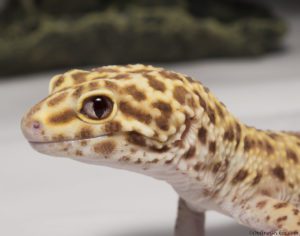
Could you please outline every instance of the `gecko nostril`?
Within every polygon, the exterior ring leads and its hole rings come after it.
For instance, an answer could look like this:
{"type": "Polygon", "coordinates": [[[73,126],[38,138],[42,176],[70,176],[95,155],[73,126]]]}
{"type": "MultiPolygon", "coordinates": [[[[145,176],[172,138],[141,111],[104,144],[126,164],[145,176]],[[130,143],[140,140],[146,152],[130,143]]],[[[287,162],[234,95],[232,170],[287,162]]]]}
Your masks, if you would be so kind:
{"type": "Polygon", "coordinates": [[[24,135],[27,139],[28,140],[33,142],[38,141],[43,141],[45,132],[43,127],[43,123],[38,121],[39,120],[34,120],[26,119],[26,117],[22,119],[22,123],[21,128],[22,126],[22,131],[24,135]]]}
{"type": "Polygon", "coordinates": [[[40,126],[40,122],[36,121],[33,121],[32,124],[33,129],[40,129],[41,125],[40,126]]]}

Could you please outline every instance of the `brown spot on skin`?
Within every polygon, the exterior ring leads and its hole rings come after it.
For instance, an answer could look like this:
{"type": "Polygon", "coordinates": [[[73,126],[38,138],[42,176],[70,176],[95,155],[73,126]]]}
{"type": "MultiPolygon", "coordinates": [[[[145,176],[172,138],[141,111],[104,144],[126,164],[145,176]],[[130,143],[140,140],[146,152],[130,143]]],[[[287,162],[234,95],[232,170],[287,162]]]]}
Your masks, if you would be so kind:
{"type": "Polygon", "coordinates": [[[100,67],[98,68],[94,68],[90,71],[96,71],[100,73],[105,72],[111,73],[115,73],[119,72],[119,70],[115,68],[116,69],[110,68],[100,67]]]}
{"type": "Polygon", "coordinates": [[[207,105],[205,101],[200,94],[196,91],[194,91],[198,98],[200,106],[205,110],[203,111],[207,111],[207,105]]]}
{"type": "Polygon", "coordinates": [[[252,185],[257,185],[260,181],[262,177],[262,174],[258,172],[257,172],[255,177],[252,182],[252,185]]]}
{"type": "Polygon", "coordinates": [[[116,121],[112,121],[106,124],[105,125],[105,132],[109,133],[113,133],[121,131],[122,127],[123,126],[119,123],[121,122],[116,121]]]}
{"type": "Polygon", "coordinates": [[[243,169],[242,169],[238,171],[232,180],[232,183],[235,184],[244,180],[245,180],[248,175],[248,171],[243,169]]]}
{"type": "Polygon", "coordinates": [[[82,156],[83,155],[82,151],[78,150],[76,150],[75,155],[78,156],[82,156]]]}
{"type": "Polygon", "coordinates": [[[171,115],[172,111],[172,107],[167,103],[160,101],[154,103],[151,105],[155,108],[159,109],[164,116],[169,117],[171,115]]]}
{"type": "Polygon", "coordinates": [[[30,111],[29,111],[27,116],[30,117],[31,117],[41,109],[41,104],[44,102],[42,101],[40,102],[31,108],[30,111]]]}
{"type": "Polygon", "coordinates": [[[195,146],[190,147],[189,149],[184,156],[185,159],[189,159],[195,156],[196,150],[195,146]]]}
{"type": "Polygon", "coordinates": [[[154,70],[150,69],[138,69],[134,70],[131,70],[130,73],[136,73],[140,74],[152,72],[154,70]]]}
{"type": "Polygon", "coordinates": [[[283,217],[278,217],[277,220],[278,223],[282,221],[288,220],[286,219],[289,217],[285,216],[281,216],[283,217]]]}
{"type": "Polygon", "coordinates": [[[202,167],[202,164],[203,163],[199,162],[195,165],[193,166],[195,167],[193,167],[195,171],[199,171],[202,167]]]}
{"type": "Polygon", "coordinates": [[[219,181],[218,179],[218,183],[222,183],[225,182],[226,178],[227,180],[227,173],[226,172],[221,175],[219,181]]]}
{"type": "Polygon", "coordinates": [[[64,78],[61,74],[55,81],[53,86],[55,87],[53,88],[56,88],[60,86],[64,81],[64,78]]]}
{"type": "Polygon", "coordinates": [[[95,152],[100,154],[107,155],[111,154],[114,150],[115,150],[116,146],[115,142],[114,142],[110,140],[107,140],[103,141],[94,145],[93,147],[95,152]]]}
{"type": "Polygon", "coordinates": [[[144,146],[146,145],[146,141],[144,137],[140,134],[136,132],[130,132],[128,135],[127,140],[131,143],[136,144],[134,145],[144,146]]]}
{"type": "Polygon", "coordinates": [[[181,136],[181,140],[184,140],[186,136],[187,135],[189,130],[191,126],[191,119],[186,117],[185,120],[185,128],[181,136]]]}
{"type": "Polygon", "coordinates": [[[201,82],[195,81],[189,76],[185,76],[185,77],[187,81],[192,83],[196,82],[200,83],[201,82]]]}
{"type": "Polygon", "coordinates": [[[205,86],[203,86],[205,92],[208,93],[210,92],[209,88],[205,86]]]}
{"type": "Polygon", "coordinates": [[[188,92],[184,87],[180,86],[176,86],[173,91],[173,95],[174,97],[180,104],[184,104],[185,102],[186,94],[187,96],[188,92]]]}
{"type": "Polygon", "coordinates": [[[107,74],[101,74],[103,75],[98,75],[91,80],[97,80],[102,79],[107,77],[107,74]]]}
{"type": "Polygon", "coordinates": [[[68,93],[67,92],[63,92],[61,93],[60,93],[55,96],[49,100],[48,101],[47,103],[49,107],[57,105],[60,103],[66,98],[68,93]]]}
{"type": "Polygon", "coordinates": [[[139,158],[133,163],[137,164],[141,164],[142,162],[140,158],[139,158]]]}
{"type": "Polygon", "coordinates": [[[267,203],[267,200],[263,200],[259,202],[257,202],[256,207],[256,208],[261,209],[265,207],[267,203]]]}
{"type": "Polygon", "coordinates": [[[117,91],[118,89],[118,85],[115,83],[111,81],[107,81],[107,80],[103,83],[105,83],[105,87],[109,89],[111,89],[117,91]]]}
{"type": "Polygon", "coordinates": [[[217,173],[221,166],[221,162],[216,162],[218,163],[215,163],[212,169],[213,174],[214,173],[217,173]]]}
{"type": "Polygon", "coordinates": [[[218,197],[220,190],[221,189],[216,189],[218,190],[214,190],[211,196],[211,198],[216,199],[218,197]]]}
{"type": "Polygon", "coordinates": [[[206,188],[205,188],[201,191],[204,191],[202,193],[204,197],[206,197],[210,196],[212,192],[208,189],[206,188]]]}
{"type": "Polygon", "coordinates": [[[226,105],[222,102],[220,101],[221,106],[225,108],[226,108],[226,105]]]}
{"type": "Polygon", "coordinates": [[[179,75],[175,73],[170,71],[163,70],[159,72],[161,76],[167,78],[167,79],[176,80],[183,81],[183,80],[179,75]]]}
{"type": "Polygon", "coordinates": [[[155,160],[150,161],[150,163],[154,164],[159,162],[159,160],[157,159],[153,159],[155,160]]]}
{"type": "Polygon", "coordinates": [[[227,157],[225,160],[225,167],[227,170],[228,166],[229,168],[230,162],[227,157]]]}
{"type": "Polygon", "coordinates": [[[270,215],[266,216],[266,218],[265,218],[267,222],[270,220],[270,216],[268,216],[270,215]]]}
{"type": "Polygon", "coordinates": [[[60,124],[64,124],[70,122],[76,118],[76,114],[74,110],[70,109],[69,109],[62,111],[55,114],[51,116],[50,115],[49,122],[57,125],[60,124]]]}
{"type": "Polygon", "coordinates": [[[164,83],[156,79],[155,77],[148,74],[144,74],[144,75],[148,80],[149,87],[150,85],[153,89],[163,92],[166,90],[166,87],[164,83]]]}
{"type": "Polygon", "coordinates": [[[272,195],[269,190],[265,189],[263,189],[262,191],[261,189],[261,194],[267,196],[271,196],[272,195]]]}
{"type": "Polygon", "coordinates": [[[175,148],[176,147],[178,147],[182,148],[184,145],[182,144],[184,144],[183,140],[176,140],[174,143],[175,148]]]}
{"type": "Polygon", "coordinates": [[[297,209],[293,209],[293,211],[294,215],[298,215],[299,214],[299,210],[297,209]]]}
{"type": "Polygon", "coordinates": [[[152,118],[150,114],[147,114],[139,109],[136,108],[131,106],[128,102],[125,102],[121,101],[119,105],[119,108],[121,112],[125,115],[133,117],[137,120],[144,123],[149,124],[151,122],[152,118]]]}
{"type": "Polygon", "coordinates": [[[203,127],[201,127],[198,131],[198,138],[202,144],[206,144],[207,140],[207,130],[203,127]]]}
{"type": "Polygon", "coordinates": [[[98,82],[94,81],[92,82],[90,82],[89,85],[90,90],[94,90],[99,88],[98,82]]]}
{"type": "Polygon", "coordinates": [[[284,208],[288,206],[288,203],[286,202],[282,202],[278,203],[272,206],[275,208],[276,209],[284,208]]]}
{"type": "Polygon", "coordinates": [[[193,109],[196,109],[197,106],[195,101],[193,97],[189,97],[191,98],[188,98],[187,102],[188,106],[189,106],[193,109]]]}
{"type": "Polygon", "coordinates": [[[212,142],[210,142],[209,145],[209,151],[211,154],[215,154],[216,150],[216,142],[214,141],[212,142]]]}
{"type": "Polygon", "coordinates": [[[170,149],[169,148],[168,146],[164,146],[160,148],[154,146],[150,146],[149,148],[150,150],[155,152],[162,153],[166,152],[170,149]]]}
{"type": "Polygon", "coordinates": [[[120,159],[120,161],[129,161],[130,159],[130,157],[126,156],[122,156],[120,159]]]}
{"type": "Polygon", "coordinates": [[[216,117],[214,111],[211,107],[207,107],[207,114],[211,123],[214,124],[216,124],[216,117]]]}
{"type": "Polygon", "coordinates": [[[224,135],[223,139],[224,137],[224,140],[233,141],[234,139],[234,132],[232,128],[231,127],[227,127],[229,128],[225,131],[224,135]]]}
{"type": "Polygon", "coordinates": [[[270,154],[274,153],[274,149],[272,145],[267,141],[265,143],[265,147],[268,154],[268,155],[272,155],[270,154]]]}
{"type": "Polygon", "coordinates": [[[247,152],[252,148],[252,141],[247,135],[244,139],[244,151],[247,152]]]}
{"type": "Polygon", "coordinates": [[[166,159],[165,164],[171,164],[173,161],[173,159],[169,159],[171,160],[167,160],[166,159]]]}
{"type": "Polygon", "coordinates": [[[82,139],[89,138],[92,136],[92,132],[91,128],[87,127],[83,127],[80,131],[78,137],[79,138],[84,138],[82,139]]]}
{"type": "Polygon", "coordinates": [[[80,142],[82,147],[88,146],[87,145],[87,141],[83,140],[80,142]]]}
{"type": "Polygon", "coordinates": [[[167,131],[169,128],[169,124],[168,119],[162,116],[155,119],[155,121],[157,126],[162,130],[167,131]]]}
{"type": "Polygon", "coordinates": [[[223,119],[225,115],[224,114],[223,108],[221,107],[222,106],[217,104],[216,107],[217,112],[219,116],[219,117],[223,119]]]}
{"type": "Polygon", "coordinates": [[[118,79],[116,80],[121,79],[126,79],[130,78],[129,74],[119,74],[115,76],[111,79],[118,79]]]}
{"type": "Polygon", "coordinates": [[[294,184],[290,183],[288,184],[290,188],[294,188],[294,184]]]}
{"type": "Polygon", "coordinates": [[[264,149],[264,142],[262,140],[258,139],[257,140],[257,145],[260,149],[264,149]]]}
{"type": "Polygon", "coordinates": [[[72,74],[72,78],[74,79],[74,83],[77,84],[82,83],[86,81],[86,75],[90,73],[87,72],[78,72],[74,74],[72,74]]]}
{"type": "Polygon", "coordinates": [[[286,150],[286,155],[288,159],[292,160],[294,163],[298,163],[298,159],[297,155],[293,150],[289,149],[286,150]]]}
{"type": "Polygon", "coordinates": [[[267,132],[268,136],[272,139],[277,140],[275,139],[279,138],[279,135],[273,132],[267,132]]]}
{"type": "Polygon", "coordinates": [[[241,139],[241,127],[239,123],[236,123],[235,126],[236,127],[235,131],[236,137],[236,143],[237,141],[236,146],[235,150],[236,149],[237,150],[239,146],[241,139]]]}
{"type": "Polygon", "coordinates": [[[63,134],[58,134],[60,135],[56,135],[52,137],[52,141],[58,142],[63,141],[66,139],[63,134]]]}
{"type": "Polygon", "coordinates": [[[280,180],[283,181],[285,180],[285,175],[284,170],[281,166],[277,165],[276,167],[272,169],[272,174],[280,180]]]}
{"type": "Polygon", "coordinates": [[[78,86],[72,94],[72,96],[76,98],[80,97],[84,89],[83,86],[79,86],[79,88],[78,86]]]}
{"type": "Polygon", "coordinates": [[[138,101],[141,101],[146,99],[146,98],[145,94],[137,89],[135,85],[131,85],[127,87],[126,86],[125,91],[129,94],[135,99],[138,101]]]}

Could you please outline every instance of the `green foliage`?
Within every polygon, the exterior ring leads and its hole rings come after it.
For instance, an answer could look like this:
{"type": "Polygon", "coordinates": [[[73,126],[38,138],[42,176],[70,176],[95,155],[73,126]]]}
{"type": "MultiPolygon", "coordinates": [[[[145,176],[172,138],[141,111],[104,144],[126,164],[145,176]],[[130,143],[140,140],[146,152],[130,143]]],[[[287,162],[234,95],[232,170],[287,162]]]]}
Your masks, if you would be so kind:
{"type": "MultiPolygon", "coordinates": [[[[45,0],[38,7],[45,10],[26,17],[22,20],[14,18],[9,24],[2,24],[0,35],[0,74],[13,74],[60,67],[70,67],[88,65],[95,65],[152,62],[175,61],[188,60],[211,57],[236,56],[256,56],[277,48],[285,31],[285,25],[281,20],[271,16],[257,17],[240,17],[235,20],[231,17],[226,20],[222,21],[216,17],[205,16],[201,17],[191,14],[187,10],[188,6],[179,2],[174,6],[169,5],[145,7],[134,4],[137,0],[132,0],[133,5],[121,6],[119,1],[111,6],[106,5],[105,1],[98,1],[90,0],[85,2],[86,7],[79,8],[80,4],[75,1],[72,9],[78,14],[68,12],[58,17],[59,11],[53,12],[49,4],[55,4],[45,0]],[[94,6],[91,12],[79,14],[76,9],[86,11],[89,6],[94,6]],[[103,10],[97,11],[96,5],[103,10]]],[[[143,0],[139,4],[146,4],[152,1],[143,0]]],[[[62,2],[57,0],[52,2],[62,2]]]]}

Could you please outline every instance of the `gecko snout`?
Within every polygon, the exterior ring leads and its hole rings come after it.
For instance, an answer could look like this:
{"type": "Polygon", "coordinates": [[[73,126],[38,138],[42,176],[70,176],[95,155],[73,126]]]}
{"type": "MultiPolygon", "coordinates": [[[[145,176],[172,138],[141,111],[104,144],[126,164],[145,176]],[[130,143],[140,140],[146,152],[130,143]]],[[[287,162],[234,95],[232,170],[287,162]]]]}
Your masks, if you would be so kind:
{"type": "Polygon", "coordinates": [[[22,131],[27,140],[31,142],[41,142],[45,141],[44,134],[43,126],[40,121],[28,119],[28,117],[26,116],[24,117],[23,118],[21,124],[22,131]]]}

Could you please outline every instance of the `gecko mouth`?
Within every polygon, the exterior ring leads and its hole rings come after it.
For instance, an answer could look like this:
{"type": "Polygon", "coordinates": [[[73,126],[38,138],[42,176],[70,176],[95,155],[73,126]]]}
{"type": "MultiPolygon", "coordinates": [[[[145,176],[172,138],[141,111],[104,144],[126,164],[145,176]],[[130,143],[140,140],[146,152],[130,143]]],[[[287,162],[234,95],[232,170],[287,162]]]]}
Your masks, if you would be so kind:
{"type": "Polygon", "coordinates": [[[80,156],[82,155],[82,151],[83,149],[87,149],[95,143],[103,141],[107,139],[107,137],[112,136],[109,134],[104,134],[97,136],[88,138],[68,139],[57,141],[28,141],[32,148],[39,152],[40,153],[52,156],[59,157],[70,157],[74,158],[75,157],[77,158],[79,154],[75,153],[81,152],[80,156]],[[91,142],[91,145],[87,145],[87,142],[91,142]],[[85,142],[85,144],[84,145],[81,143],[85,142]]]}
{"type": "Polygon", "coordinates": [[[101,135],[89,138],[84,138],[72,139],[68,139],[57,141],[29,141],[31,140],[27,141],[32,145],[42,145],[53,144],[70,143],[80,141],[87,141],[92,140],[103,137],[107,137],[111,135],[112,134],[104,134],[102,135],[101,135]]]}

